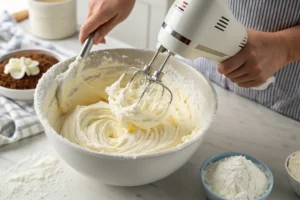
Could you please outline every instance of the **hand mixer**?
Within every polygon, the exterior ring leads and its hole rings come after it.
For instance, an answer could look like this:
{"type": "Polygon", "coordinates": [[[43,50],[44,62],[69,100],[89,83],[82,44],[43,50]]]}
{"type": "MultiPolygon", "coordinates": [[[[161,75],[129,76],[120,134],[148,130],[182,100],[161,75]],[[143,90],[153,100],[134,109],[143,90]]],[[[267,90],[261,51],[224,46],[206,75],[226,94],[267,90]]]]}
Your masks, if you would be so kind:
{"type": "MultiPolygon", "coordinates": [[[[220,63],[235,55],[245,47],[247,42],[247,30],[235,18],[229,8],[227,0],[176,0],[171,7],[163,23],[158,36],[157,51],[148,65],[141,69],[133,67],[128,69],[124,74],[128,74],[132,75],[125,87],[136,89],[137,95],[140,95],[135,105],[141,104],[142,111],[150,113],[157,108],[155,115],[156,119],[164,116],[170,105],[173,99],[172,91],[162,83],[163,71],[168,59],[172,56],[177,54],[187,59],[195,59],[200,57],[204,57],[220,63]],[[153,65],[159,54],[164,52],[168,53],[161,66],[157,69],[153,71],[153,65]],[[160,97],[160,99],[150,98],[145,98],[145,94],[151,97],[160,97]],[[160,103],[163,98],[165,103],[160,103]]],[[[89,52],[92,42],[92,36],[90,36],[85,43],[84,47],[80,55],[83,57],[89,52]]],[[[273,76],[266,83],[259,87],[252,89],[260,89],[265,88],[275,80],[273,76]]]]}
{"type": "MultiPolygon", "coordinates": [[[[152,90],[149,91],[150,85],[156,83],[163,88],[162,92],[166,89],[169,93],[169,104],[165,107],[166,111],[172,100],[172,92],[161,81],[164,67],[170,56],[176,54],[188,59],[195,59],[200,57],[204,57],[220,63],[235,55],[244,48],[247,42],[247,31],[234,17],[230,9],[229,8],[227,0],[176,0],[168,12],[158,35],[157,51],[149,64],[142,69],[136,70],[128,83],[132,83],[135,78],[138,74],[144,74],[147,81],[145,89],[141,94],[139,101],[143,98],[145,94],[153,94],[152,90]],[[152,73],[152,66],[159,53],[163,53],[168,51],[168,55],[160,67],[152,73]]],[[[273,80],[265,82],[268,86],[273,80]]]]}

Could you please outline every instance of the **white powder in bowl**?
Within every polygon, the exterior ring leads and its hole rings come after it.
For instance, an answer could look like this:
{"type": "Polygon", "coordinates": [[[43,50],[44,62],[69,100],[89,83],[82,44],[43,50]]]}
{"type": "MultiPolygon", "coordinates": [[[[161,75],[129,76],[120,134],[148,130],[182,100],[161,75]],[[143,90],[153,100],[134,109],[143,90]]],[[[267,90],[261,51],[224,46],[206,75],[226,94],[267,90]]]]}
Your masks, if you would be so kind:
{"type": "Polygon", "coordinates": [[[292,175],[296,180],[300,182],[300,152],[296,152],[296,153],[292,155],[289,159],[288,164],[288,169],[292,175]]]}
{"type": "Polygon", "coordinates": [[[204,172],[204,179],[205,183],[209,186],[211,190],[220,196],[232,200],[254,200],[264,194],[268,188],[269,185],[267,175],[257,166],[251,161],[242,156],[232,156],[218,161],[207,166],[204,172]]]}

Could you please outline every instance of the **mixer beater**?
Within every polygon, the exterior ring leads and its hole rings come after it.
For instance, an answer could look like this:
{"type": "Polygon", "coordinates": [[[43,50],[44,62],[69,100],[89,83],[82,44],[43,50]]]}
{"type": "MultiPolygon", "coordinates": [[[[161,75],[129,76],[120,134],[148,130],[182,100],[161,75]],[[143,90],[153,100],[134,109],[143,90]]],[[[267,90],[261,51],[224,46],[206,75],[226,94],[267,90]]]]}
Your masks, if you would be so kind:
{"type": "MultiPolygon", "coordinates": [[[[139,107],[140,111],[147,114],[148,116],[152,115],[151,118],[160,119],[165,115],[173,99],[173,95],[170,89],[162,82],[162,78],[164,74],[163,71],[170,57],[175,54],[168,52],[168,54],[159,68],[154,71],[153,63],[154,63],[160,53],[163,53],[167,51],[163,46],[160,46],[148,65],[141,69],[134,67],[129,68],[124,74],[133,74],[124,88],[130,90],[127,94],[132,95],[132,92],[135,92],[135,101],[131,103],[139,107]]],[[[131,98],[126,96],[125,96],[125,98],[131,98]]]]}

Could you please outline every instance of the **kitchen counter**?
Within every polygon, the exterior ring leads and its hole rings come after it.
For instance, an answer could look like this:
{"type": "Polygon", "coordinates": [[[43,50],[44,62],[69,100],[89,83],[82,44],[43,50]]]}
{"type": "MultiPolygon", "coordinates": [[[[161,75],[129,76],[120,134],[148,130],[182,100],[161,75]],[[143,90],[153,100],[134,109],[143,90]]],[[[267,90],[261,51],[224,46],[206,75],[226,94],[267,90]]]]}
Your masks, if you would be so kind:
{"type": "MultiPolygon", "coordinates": [[[[81,199],[94,200],[142,200],[200,200],[205,199],[203,192],[200,185],[199,174],[201,164],[209,157],[220,152],[231,151],[243,152],[251,155],[261,160],[267,164],[273,173],[275,181],[274,187],[269,199],[274,200],[298,200],[289,187],[285,174],[284,161],[289,154],[300,149],[300,123],[276,113],[262,106],[225,90],[217,86],[215,86],[218,95],[219,105],[217,117],[211,128],[208,130],[203,143],[187,164],[170,176],[160,181],[148,185],[137,187],[116,187],[100,184],[96,184],[75,172],[70,167],[65,166],[73,181],[65,186],[71,190],[66,196],[56,193],[50,199],[82,200],[81,199]]],[[[8,168],[15,165],[18,161],[26,155],[37,152],[44,152],[55,155],[56,154],[48,142],[45,135],[41,134],[0,148],[0,170],[3,171],[8,168]]],[[[75,52],[79,52],[81,47],[78,43],[76,34],[72,37],[64,40],[52,42],[71,49],[75,52]]],[[[127,45],[112,39],[108,39],[107,45],[99,45],[96,49],[123,47],[130,47],[127,45]]]]}

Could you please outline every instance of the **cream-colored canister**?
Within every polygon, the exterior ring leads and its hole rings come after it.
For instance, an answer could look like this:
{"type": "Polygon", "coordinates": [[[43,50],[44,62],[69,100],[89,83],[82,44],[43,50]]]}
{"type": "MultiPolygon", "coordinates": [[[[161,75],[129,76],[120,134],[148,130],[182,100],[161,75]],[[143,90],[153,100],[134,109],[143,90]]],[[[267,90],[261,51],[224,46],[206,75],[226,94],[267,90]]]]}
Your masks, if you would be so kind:
{"type": "Polygon", "coordinates": [[[64,38],[70,36],[76,32],[77,25],[76,18],[76,0],[28,0],[29,10],[29,21],[31,29],[32,34],[43,39],[59,39],[64,38]]]}

